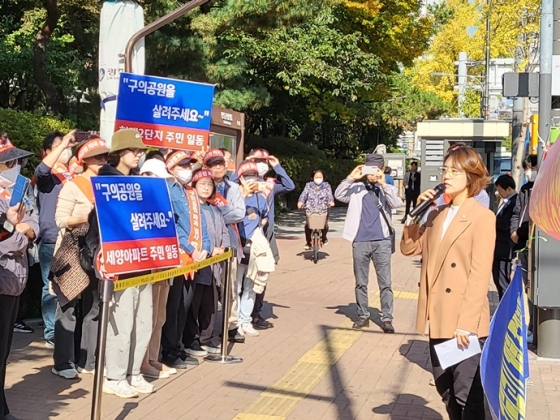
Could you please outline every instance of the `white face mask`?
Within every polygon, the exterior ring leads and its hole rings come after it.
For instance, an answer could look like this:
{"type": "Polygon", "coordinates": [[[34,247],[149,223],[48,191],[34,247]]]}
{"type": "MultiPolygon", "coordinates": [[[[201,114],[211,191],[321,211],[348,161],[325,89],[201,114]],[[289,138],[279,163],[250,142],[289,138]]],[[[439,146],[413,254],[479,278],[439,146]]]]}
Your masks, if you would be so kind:
{"type": "Polygon", "coordinates": [[[260,162],[256,164],[258,173],[259,176],[262,177],[268,172],[269,168],[268,164],[267,164],[263,162],[260,162]]]}
{"type": "Polygon", "coordinates": [[[258,182],[259,179],[257,177],[253,176],[247,176],[249,177],[244,177],[244,180],[248,182],[258,182]]]}
{"type": "Polygon", "coordinates": [[[182,184],[186,184],[190,183],[192,179],[193,171],[190,169],[181,169],[177,171],[177,178],[182,184]]]}
{"type": "Polygon", "coordinates": [[[69,149],[65,149],[61,154],[58,160],[58,161],[63,163],[65,164],[69,162],[72,157],[72,151],[69,149]]]}
{"type": "Polygon", "coordinates": [[[528,182],[534,182],[536,179],[537,175],[537,171],[535,170],[528,170],[525,172],[525,176],[528,182]]]}
{"type": "Polygon", "coordinates": [[[321,185],[323,183],[323,179],[321,178],[316,178],[315,180],[314,178],[314,183],[317,185],[321,185]]]}
{"type": "Polygon", "coordinates": [[[4,171],[0,173],[0,187],[4,188],[8,188],[14,185],[16,181],[17,177],[20,173],[21,169],[21,167],[18,163],[11,168],[4,171]]]}

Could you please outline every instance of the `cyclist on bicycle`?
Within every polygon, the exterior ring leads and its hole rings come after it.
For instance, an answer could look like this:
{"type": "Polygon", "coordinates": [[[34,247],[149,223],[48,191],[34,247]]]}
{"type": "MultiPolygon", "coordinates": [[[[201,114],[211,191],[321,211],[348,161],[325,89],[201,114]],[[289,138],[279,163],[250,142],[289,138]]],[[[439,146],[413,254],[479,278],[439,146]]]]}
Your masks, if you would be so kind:
{"type": "MultiPolygon", "coordinates": [[[[330,184],[324,181],[325,176],[322,170],[316,170],[313,175],[313,182],[307,183],[298,200],[298,209],[305,209],[307,213],[311,213],[328,214],[329,209],[335,205],[333,193],[330,184]]],[[[304,248],[306,250],[311,250],[311,239],[312,231],[306,222],[305,228],[306,244],[304,248]]],[[[327,234],[328,232],[328,216],[324,228],[322,231],[322,242],[323,246],[328,244],[327,234]]]]}

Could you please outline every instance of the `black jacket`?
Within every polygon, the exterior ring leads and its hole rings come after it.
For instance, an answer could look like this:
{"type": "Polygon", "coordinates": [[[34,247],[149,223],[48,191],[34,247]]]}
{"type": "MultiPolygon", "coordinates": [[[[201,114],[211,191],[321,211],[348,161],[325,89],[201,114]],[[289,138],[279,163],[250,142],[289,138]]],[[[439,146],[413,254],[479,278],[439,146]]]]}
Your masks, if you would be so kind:
{"type": "Polygon", "coordinates": [[[534,183],[535,182],[529,182],[522,186],[517,196],[516,202],[511,219],[510,232],[512,235],[516,231],[519,238],[518,243],[515,248],[515,250],[519,250],[525,248],[529,237],[529,209],[530,197],[534,183]]]}
{"type": "Polygon", "coordinates": [[[421,182],[421,174],[417,171],[415,174],[414,181],[412,178],[413,173],[409,170],[405,175],[403,181],[403,186],[408,187],[405,191],[405,196],[417,196],[420,194],[421,182]]]}
{"type": "Polygon", "coordinates": [[[516,203],[517,199],[517,194],[511,197],[510,197],[507,203],[496,216],[496,243],[494,253],[494,258],[501,260],[510,260],[513,256],[513,250],[515,245],[511,239],[511,221],[516,203]]]}

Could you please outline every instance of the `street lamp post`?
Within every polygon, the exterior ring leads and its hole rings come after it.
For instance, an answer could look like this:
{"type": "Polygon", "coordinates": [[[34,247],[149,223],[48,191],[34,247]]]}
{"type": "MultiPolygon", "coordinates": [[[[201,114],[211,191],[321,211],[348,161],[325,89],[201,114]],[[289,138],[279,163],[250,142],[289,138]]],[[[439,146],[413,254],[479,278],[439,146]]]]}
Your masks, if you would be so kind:
{"type": "Polygon", "coordinates": [[[485,78],[484,83],[482,115],[485,120],[489,120],[489,110],[490,88],[490,56],[491,22],[492,0],[487,0],[488,7],[486,19],[486,32],[485,55],[485,78]]]}

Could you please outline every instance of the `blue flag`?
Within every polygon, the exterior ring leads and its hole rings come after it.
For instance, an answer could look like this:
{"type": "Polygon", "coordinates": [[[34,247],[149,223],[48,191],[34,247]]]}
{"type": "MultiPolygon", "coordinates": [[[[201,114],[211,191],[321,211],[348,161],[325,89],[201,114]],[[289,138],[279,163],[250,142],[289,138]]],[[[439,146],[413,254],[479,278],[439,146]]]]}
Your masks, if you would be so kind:
{"type": "Polygon", "coordinates": [[[524,288],[521,267],[517,265],[514,277],[502,299],[492,319],[490,331],[482,352],[480,369],[482,382],[489,404],[494,419],[520,420],[525,419],[526,403],[526,381],[529,376],[527,333],[525,310],[524,288]]]}

